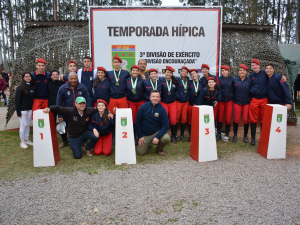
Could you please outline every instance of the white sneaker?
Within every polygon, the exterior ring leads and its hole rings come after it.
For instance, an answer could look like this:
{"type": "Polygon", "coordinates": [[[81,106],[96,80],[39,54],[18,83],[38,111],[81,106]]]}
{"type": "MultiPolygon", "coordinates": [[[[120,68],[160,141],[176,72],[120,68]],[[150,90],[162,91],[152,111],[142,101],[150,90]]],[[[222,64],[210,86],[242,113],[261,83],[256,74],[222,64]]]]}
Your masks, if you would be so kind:
{"type": "Polygon", "coordinates": [[[26,143],[24,144],[28,145],[33,146],[33,142],[32,142],[29,140],[24,142],[26,143]]]}
{"type": "Polygon", "coordinates": [[[20,147],[24,149],[28,148],[28,146],[23,142],[21,142],[20,145],[20,147]]]}

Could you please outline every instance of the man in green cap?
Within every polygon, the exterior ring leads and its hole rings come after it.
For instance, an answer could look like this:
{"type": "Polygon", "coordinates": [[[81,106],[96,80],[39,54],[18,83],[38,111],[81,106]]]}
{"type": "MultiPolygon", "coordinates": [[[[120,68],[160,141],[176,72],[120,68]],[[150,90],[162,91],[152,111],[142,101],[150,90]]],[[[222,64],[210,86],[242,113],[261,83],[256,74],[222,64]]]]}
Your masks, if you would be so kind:
{"type": "Polygon", "coordinates": [[[79,160],[82,156],[82,151],[81,147],[84,140],[90,140],[88,144],[86,145],[85,150],[87,156],[92,156],[91,150],[97,142],[98,138],[94,135],[92,131],[87,130],[88,123],[90,118],[98,110],[93,107],[86,107],[86,100],[83,96],[78,96],[75,101],[75,107],[64,107],[55,105],[50,107],[43,110],[44,113],[49,113],[50,110],[56,113],[61,115],[67,119],[68,124],[68,128],[70,147],[72,149],[74,158],[79,160]]]}

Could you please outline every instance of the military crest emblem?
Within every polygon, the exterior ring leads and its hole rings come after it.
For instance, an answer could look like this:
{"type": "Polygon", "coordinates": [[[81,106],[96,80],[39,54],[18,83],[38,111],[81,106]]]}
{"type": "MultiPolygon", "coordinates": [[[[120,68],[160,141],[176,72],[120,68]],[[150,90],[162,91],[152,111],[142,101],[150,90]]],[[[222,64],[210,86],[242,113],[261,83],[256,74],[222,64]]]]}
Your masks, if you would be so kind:
{"type": "Polygon", "coordinates": [[[204,114],[204,121],[206,124],[209,123],[210,119],[209,114],[204,114]]]}
{"type": "Polygon", "coordinates": [[[280,123],[282,122],[282,114],[277,114],[277,122],[280,123]]]}
{"type": "Polygon", "coordinates": [[[159,113],[156,112],[154,115],[155,117],[159,117],[159,113]]]}
{"type": "Polygon", "coordinates": [[[124,128],[127,124],[127,117],[121,117],[121,124],[124,128]]]}
{"type": "Polygon", "coordinates": [[[116,56],[120,57],[122,59],[121,68],[123,70],[130,71],[131,66],[136,64],[136,46],[134,45],[111,45],[111,52],[112,56],[111,59],[113,63],[113,57],[116,56]]]}
{"type": "Polygon", "coordinates": [[[38,126],[39,128],[43,128],[44,126],[44,119],[38,119],[38,126]]]}

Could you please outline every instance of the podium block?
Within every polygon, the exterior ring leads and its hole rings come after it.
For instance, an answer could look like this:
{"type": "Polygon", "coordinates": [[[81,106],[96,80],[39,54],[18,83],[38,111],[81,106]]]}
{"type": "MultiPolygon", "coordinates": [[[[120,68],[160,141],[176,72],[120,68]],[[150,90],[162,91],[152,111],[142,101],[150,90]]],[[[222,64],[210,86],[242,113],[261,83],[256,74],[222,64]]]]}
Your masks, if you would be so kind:
{"type": "Polygon", "coordinates": [[[260,139],[258,147],[258,153],[264,157],[268,159],[282,159],[286,158],[286,143],[287,121],[287,108],[284,106],[276,104],[267,104],[265,108],[263,123],[260,139]]]}
{"type": "Polygon", "coordinates": [[[34,167],[39,167],[56,166],[60,158],[56,133],[56,129],[55,124],[53,113],[51,111],[46,114],[41,110],[37,110],[33,112],[33,143],[34,143],[33,147],[34,167]]]}
{"type": "Polygon", "coordinates": [[[190,150],[190,154],[191,158],[198,162],[201,162],[217,160],[217,150],[215,132],[213,106],[194,106],[192,112],[192,122],[191,133],[190,150]]]}
{"type": "Polygon", "coordinates": [[[115,139],[115,163],[116,165],[120,165],[124,163],[131,164],[136,164],[136,154],[135,149],[134,134],[133,129],[132,110],[129,108],[122,108],[116,110],[116,117],[115,124],[116,122],[115,139]]]}

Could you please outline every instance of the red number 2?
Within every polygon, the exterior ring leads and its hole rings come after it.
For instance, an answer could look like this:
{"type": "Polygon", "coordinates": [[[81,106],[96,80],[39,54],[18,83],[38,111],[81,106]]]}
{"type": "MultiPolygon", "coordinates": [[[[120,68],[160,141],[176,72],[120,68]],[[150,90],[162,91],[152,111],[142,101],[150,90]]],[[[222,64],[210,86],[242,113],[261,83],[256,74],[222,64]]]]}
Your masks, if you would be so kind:
{"type": "Polygon", "coordinates": [[[122,138],[127,138],[127,132],[122,132],[123,136],[122,138]]]}
{"type": "Polygon", "coordinates": [[[43,140],[43,133],[40,133],[41,137],[41,140],[43,140]]]}
{"type": "Polygon", "coordinates": [[[209,128],[205,128],[206,132],[205,131],[205,135],[208,135],[209,133],[209,128]]]}
{"type": "Polygon", "coordinates": [[[276,132],[280,133],[281,131],[279,126],[276,130],[276,132]]]}

